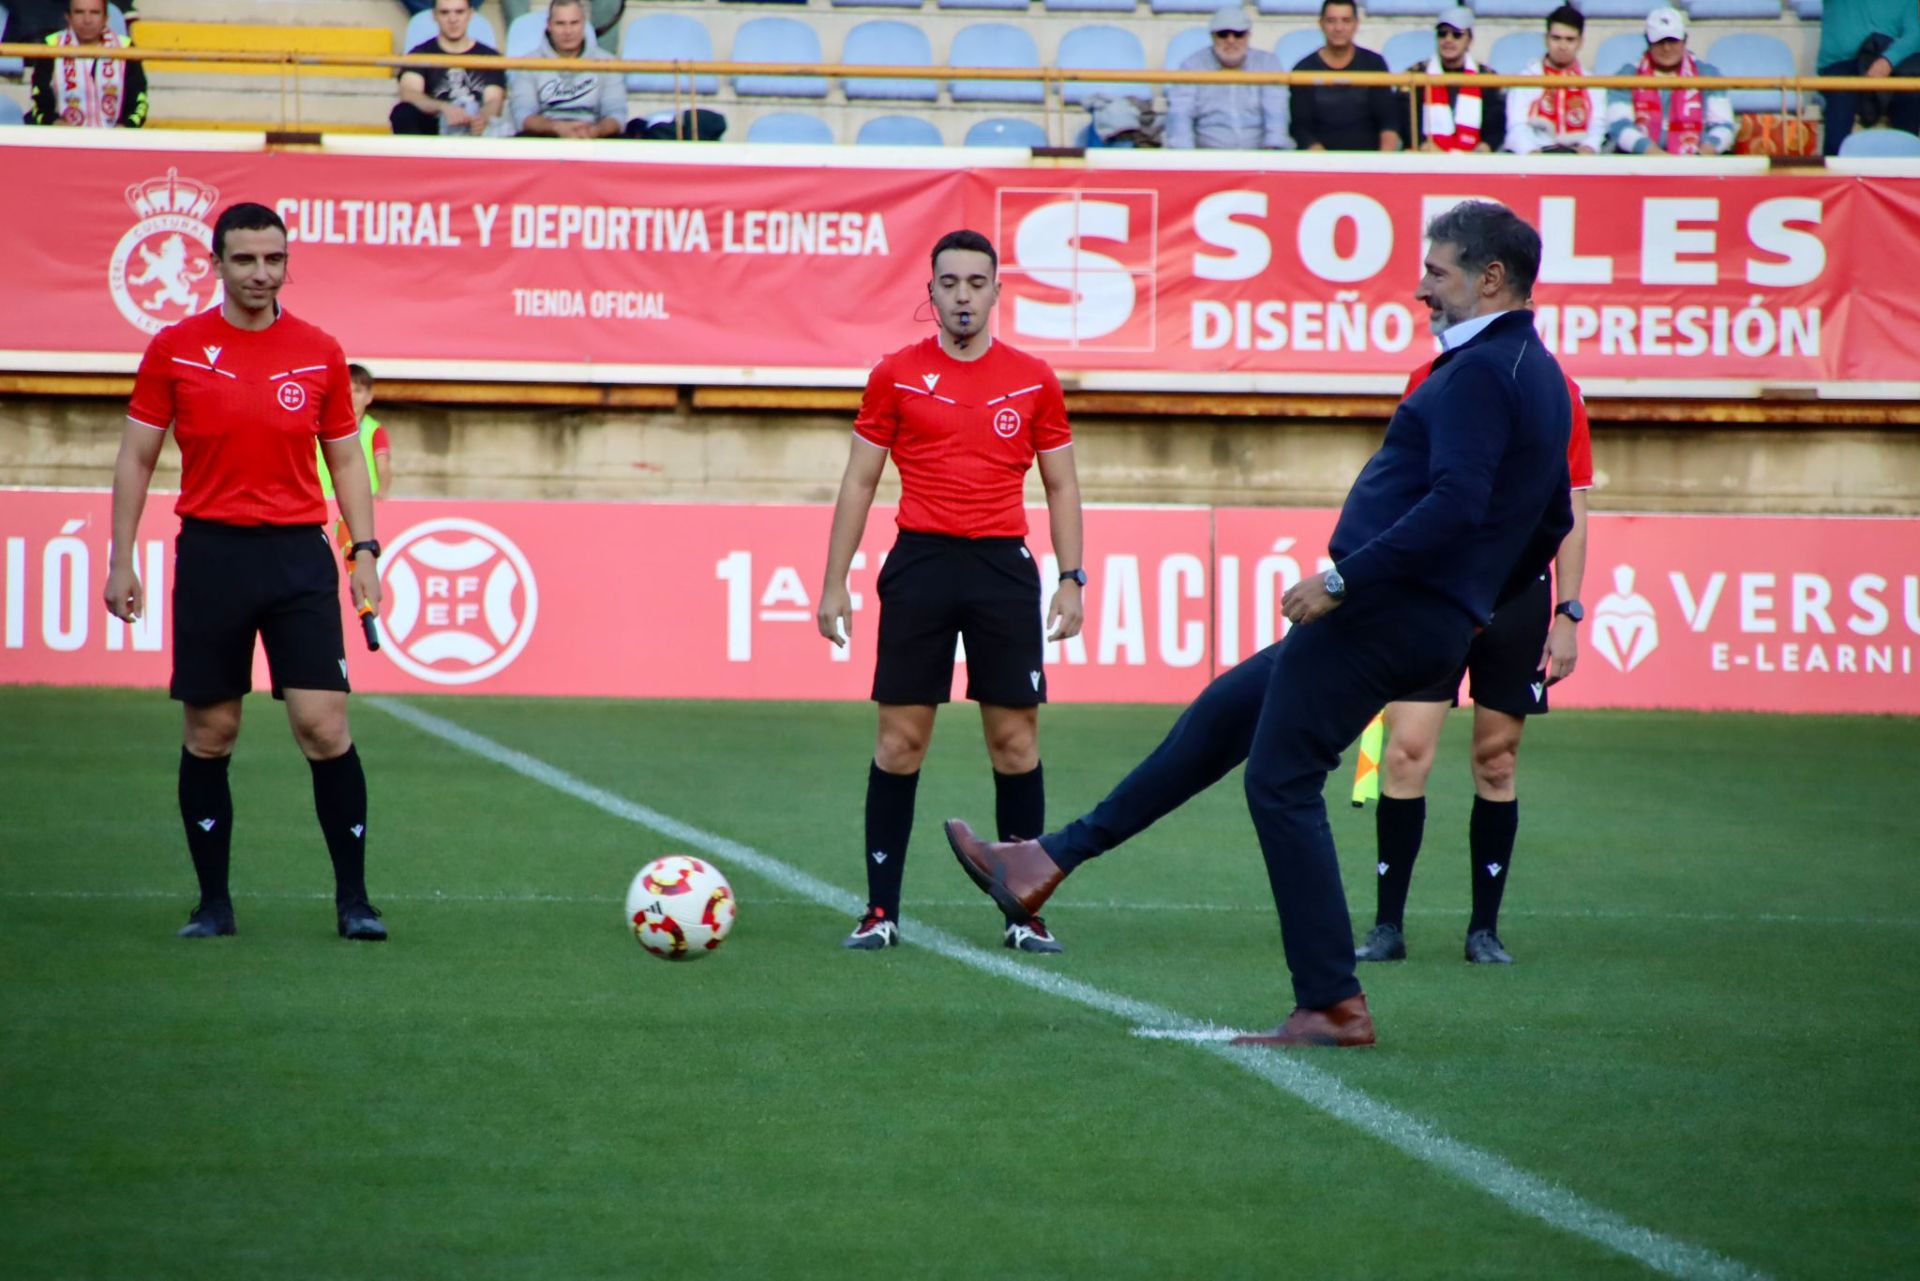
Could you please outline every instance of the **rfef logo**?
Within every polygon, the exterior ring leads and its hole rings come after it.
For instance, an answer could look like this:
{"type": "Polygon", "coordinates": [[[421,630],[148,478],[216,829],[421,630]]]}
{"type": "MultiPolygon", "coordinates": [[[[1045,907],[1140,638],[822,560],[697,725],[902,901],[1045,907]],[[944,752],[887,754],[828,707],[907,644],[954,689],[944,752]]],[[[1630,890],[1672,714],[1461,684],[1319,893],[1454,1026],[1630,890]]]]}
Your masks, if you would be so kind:
{"type": "Polygon", "coordinates": [[[402,532],[378,561],[385,594],[382,652],[407,673],[438,685],[465,685],[482,681],[509,666],[526,646],[537,619],[538,591],[530,563],[514,543],[494,528],[473,520],[450,517],[428,521],[402,532]]]}
{"type": "Polygon", "coordinates": [[[1024,348],[1120,351],[1154,350],[1158,192],[1138,189],[1078,190],[1003,188],[996,195],[996,240],[1002,251],[999,331],[1024,348]]]}
{"type": "Polygon", "coordinates": [[[171,167],[165,175],[128,186],[125,197],[140,220],[117,243],[109,262],[109,289],[120,312],[135,327],[149,335],[218,304],[222,296],[221,283],[213,271],[212,230],[204,220],[220,196],[217,188],[181,176],[171,167]]]}

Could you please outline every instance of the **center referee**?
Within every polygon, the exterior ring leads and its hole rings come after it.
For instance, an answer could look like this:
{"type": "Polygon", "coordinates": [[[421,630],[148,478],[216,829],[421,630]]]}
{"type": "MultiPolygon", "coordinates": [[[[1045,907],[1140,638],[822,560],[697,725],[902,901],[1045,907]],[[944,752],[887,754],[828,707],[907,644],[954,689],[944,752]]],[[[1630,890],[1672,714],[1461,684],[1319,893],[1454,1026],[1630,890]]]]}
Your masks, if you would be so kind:
{"type": "Polygon", "coordinates": [[[330,335],[282,311],[276,298],[287,277],[287,236],[282,219],[262,204],[238,203],[221,212],[211,246],[225,294],[221,306],[167,328],[153,338],[140,365],[113,477],[113,541],[104,602],[115,617],[131,622],[145,611],[144,588],[135,571],[134,544],[151,477],[168,428],[175,430],[183,459],[172,615],[173,661],[170,696],[184,705],[185,726],[177,795],[201,897],[180,937],[203,938],[236,933],[228,876],[233,812],[227,768],[240,728],[243,695],[249,692],[255,636],[264,641],[275,697],[284,700],[294,737],[310,765],[316,811],[334,868],[337,930],[345,938],[375,941],[388,937],[364,885],[367,782],[347,727],[348,682],[336,566],[316,469],[314,440],[320,441],[351,536],[351,596],[377,611],[381,600],[371,492],[352,408],[348,369],[341,347],[330,335]]]}
{"type": "MultiPolygon", "coordinates": [[[[920,769],[930,741],[937,707],[950,699],[957,637],[965,639],[969,697],[978,703],[995,782],[997,823],[1002,839],[1032,838],[1045,831],[1043,779],[1037,744],[1037,709],[1046,698],[1039,573],[1025,541],[1024,478],[1036,459],[1048,502],[1053,547],[1063,571],[1046,616],[1053,640],[1078,634],[1083,617],[1082,518],[1070,431],[1059,381],[1044,362],[993,339],[988,326],[999,292],[995,247],[977,231],[947,233],[933,248],[928,293],[937,322],[937,334],[882,358],[868,379],[835,509],[817,621],[823,635],[844,646],[852,622],[847,576],[889,453],[900,475],[899,537],[875,583],[881,606],[872,697],[878,705],[878,732],[866,792],[865,839],[868,908],[844,946],[865,950],[897,945],[902,877],[920,769]]],[[[1007,917],[1004,945],[1031,953],[1062,950],[1039,917],[1023,913],[1007,917]]]]}

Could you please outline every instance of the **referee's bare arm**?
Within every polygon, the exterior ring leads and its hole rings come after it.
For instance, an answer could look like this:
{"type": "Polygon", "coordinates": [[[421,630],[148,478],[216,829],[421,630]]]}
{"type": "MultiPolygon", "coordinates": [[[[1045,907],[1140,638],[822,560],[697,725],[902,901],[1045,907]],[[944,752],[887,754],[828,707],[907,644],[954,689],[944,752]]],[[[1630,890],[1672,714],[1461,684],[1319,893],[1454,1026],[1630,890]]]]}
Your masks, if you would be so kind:
{"type": "MultiPolygon", "coordinates": [[[[1084,568],[1082,508],[1073,451],[1071,445],[1037,455],[1038,468],[1047,497],[1051,538],[1058,564],[1065,570],[1084,568]]],[[[1065,578],[1058,583],[1048,614],[1049,640],[1060,640],[1079,635],[1084,621],[1083,591],[1079,583],[1065,578]]]]}
{"type": "Polygon", "coordinates": [[[135,541],[150,482],[166,435],[165,431],[128,419],[115,463],[112,496],[112,540],[104,600],[109,613],[129,623],[144,615],[144,588],[136,570],[135,541]]]}
{"type": "MultiPolygon", "coordinates": [[[[320,441],[333,482],[336,500],[347,525],[351,542],[371,541],[376,538],[372,491],[360,440],[356,434],[337,439],[320,441]]],[[[352,558],[352,603],[356,609],[364,602],[377,612],[383,604],[375,557],[363,554],[352,558]]]]}
{"type": "Polygon", "coordinates": [[[849,457],[835,504],[825,572],[817,614],[817,625],[822,635],[842,647],[852,632],[850,596],[847,585],[852,559],[860,543],[888,452],[855,434],[852,439],[849,457]]]}

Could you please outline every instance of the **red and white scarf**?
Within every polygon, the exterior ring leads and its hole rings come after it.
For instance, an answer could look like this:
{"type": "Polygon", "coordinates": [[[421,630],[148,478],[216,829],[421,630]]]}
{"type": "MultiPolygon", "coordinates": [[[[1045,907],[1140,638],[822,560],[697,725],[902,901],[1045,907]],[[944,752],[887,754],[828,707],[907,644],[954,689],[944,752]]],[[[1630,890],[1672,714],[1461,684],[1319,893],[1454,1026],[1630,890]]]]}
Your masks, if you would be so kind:
{"type": "MultiPolygon", "coordinates": [[[[85,59],[63,58],[54,62],[53,77],[60,121],[70,126],[95,127],[116,127],[120,124],[126,86],[126,62],[116,59],[85,59]]],[[[100,44],[106,47],[120,47],[126,44],[113,30],[102,31],[100,44]]],[[[53,43],[61,47],[78,47],[79,43],[69,28],[61,33],[53,43]]]]}
{"type": "MultiPolygon", "coordinates": [[[[1660,89],[1641,88],[1633,90],[1633,106],[1636,125],[1668,154],[1697,154],[1700,150],[1704,126],[1704,95],[1697,87],[1677,86],[1670,91],[1670,109],[1665,113],[1664,128],[1660,89]]],[[[1688,50],[1675,74],[1691,78],[1698,74],[1696,60],[1688,50]]],[[[1640,60],[1635,74],[1645,76],[1655,75],[1656,71],[1649,53],[1640,60]]]]}
{"type": "MultiPolygon", "coordinates": [[[[1426,139],[1444,151],[1471,151],[1480,144],[1483,119],[1483,104],[1480,90],[1476,87],[1464,87],[1456,93],[1447,86],[1431,86],[1423,91],[1422,123],[1426,139]]],[[[1481,70],[1470,56],[1464,60],[1461,72],[1477,75],[1481,70]]],[[[1444,74],[1445,70],[1436,57],[1425,68],[1429,74],[1444,74]]]]}
{"type": "MultiPolygon", "coordinates": [[[[1565,88],[1542,90],[1529,109],[1530,121],[1545,125],[1556,142],[1579,141],[1587,133],[1592,115],[1592,98],[1584,87],[1576,85],[1565,88]]],[[[1544,60],[1539,73],[1549,76],[1579,76],[1585,74],[1577,60],[1563,68],[1544,60]]]]}

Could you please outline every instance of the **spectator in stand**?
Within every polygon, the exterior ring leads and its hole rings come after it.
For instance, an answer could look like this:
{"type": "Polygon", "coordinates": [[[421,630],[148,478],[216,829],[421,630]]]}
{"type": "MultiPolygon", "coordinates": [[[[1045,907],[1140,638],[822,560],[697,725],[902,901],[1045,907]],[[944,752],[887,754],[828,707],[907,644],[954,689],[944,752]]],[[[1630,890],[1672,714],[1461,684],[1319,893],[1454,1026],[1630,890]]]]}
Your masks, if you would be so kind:
{"type": "MultiPolygon", "coordinates": [[[[64,57],[34,61],[31,76],[31,103],[25,119],[27,124],[89,128],[142,127],[148,115],[147,82],[141,62],[117,59],[64,57]]],[[[59,47],[123,47],[128,42],[108,28],[106,0],[68,0],[65,29],[42,36],[42,43],[59,47]]]]}
{"type": "MultiPolygon", "coordinates": [[[[1291,132],[1298,149],[1316,151],[1401,151],[1394,92],[1388,87],[1340,85],[1294,86],[1290,88],[1291,132]]],[[[1296,63],[1294,71],[1386,72],[1388,68],[1380,53],[1354,45],[1359,20],[1356,0],[1322,0],[1319,23],[1326,45],[1296,63]]]]}
{"type": "MultiPolygon", "coordinates": [[[[1605,114],[1595,92],[1575,83],[1557,89],[1515,88],[1507,90],[1505,150],[1515,154],[1554,153],[1596,154],[1605,140],[1605,114]]],[[[1546,19],[1545,58],[1528,63],[1524,74],[1575,77],[1587,74],[1578,58],[1584,38],[1584,14],[1570,4],[1563,4],[1546,19]]]]}
{"type": "MultiPolygon", "coordinates": [[[[1288,132],[1286,85],[1176,84],[1169,87],[1165,146],[1177,149],[1291,149],[1293,144],[1288,132]]],[[[1211,46],[1183,59],[1179,71],[1281,71],[1280,62],[1270,51],[1251,48],[1252,17],[1237,4],[1219,8],[1210,19],[1211,46]]]]}
{"type": "MultiPolygon", "coordinates": [[[[1728,91],[1677,85],[1671,89],[1611,89],[1607,117],[1609,139],[1616,151],[1631,154],[1719,155],[1730,151],[1737,130],[1728,91]]],[[[1688,48],[1686,19],[1679,10],[1669,7],[1652,10],[1644,20],[1648,49],[1637,65],[1622,66],[1613,74],[1685,77],[1716,77],[1722,73],[1712,64],[1695,58],[1688,48]]]]}
{"type": "MultiPolygon", "coordinates": [[[[68,0],[3,0],[8,15],[0,40],[9,43],[42,44],[47,42],[47,38],[68,28],[68,0]]],[[[135,19],[133,0],[118,4],[123,16],[129,24],[135,19]]]]}
{"type": "Polygon", "coordinates": [[[545,36],[530,56],[577,64],[539,71],[513,71],[508,80],[514,126],[521,136],[573,138],[601,138],[619,136],[627,124],[626,90],[622,75],[590,71],[585,64],[595,60],[612,61],[613,55],[587,41],[587,0],[554,0],[548,11],[545,36]]]}
{"type": "MultiPolygon", "coordinates": [[[[1822,76],[1920,77],[1920,6],[1910,0],[1836,0],[1823,12],[1817,66],[1822,76]]],[[[1824,91],[1825,155],[1837,155],[1841,144],[1856,125],[1867,128],[1881,121],[1908,132],[1920,133],[1920,92],[1888,94],[1824,91]]]]}
{"type": "MultiPolygon", "coordinates": [[[[1422,107],[1418,117],[1418,150],[1429,152],[1489,152],[1501,149],[1506,129],[1504,94],[1501,89],[1437,85],[1420,90],[1422,107]]],[[[1425,64],[1424,70],[1429,73],[1483,74],[1483,70],[1469,52],[1474,33],[1474,15],[1465,5],[1455,5],[1442,11],[1436,21],[1436,56],[1425,64]]]]}
{"type": "MultiPolygon", "coordinates": [[[[459,67],[402,68],[398,76],[399,101],[389,115],[394,134],[412,135],[463,134],[509,134],[511,130],[504,114],[507,86],[506,74],[498,69],[474,69],[459,67]]],[[[471,0],[434,0],[433,13],[440,34],[407,51],[414,54],[429,54],[498,56],[499,51],[470,37],[468,30],[474,12],[471,0]]]]}
{"type": "MultiPolygon", "coordinates": [[[[589,18],[602,46],[610,53],[616,53],[617,30],[627,0],[589,0],[589,18]]],[[[505,21],[510,25],[518,18],[531,11],[531,0],[501,0],[505,21]]]]}

